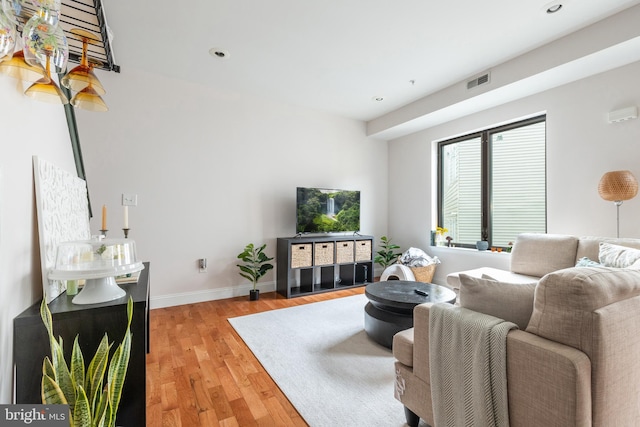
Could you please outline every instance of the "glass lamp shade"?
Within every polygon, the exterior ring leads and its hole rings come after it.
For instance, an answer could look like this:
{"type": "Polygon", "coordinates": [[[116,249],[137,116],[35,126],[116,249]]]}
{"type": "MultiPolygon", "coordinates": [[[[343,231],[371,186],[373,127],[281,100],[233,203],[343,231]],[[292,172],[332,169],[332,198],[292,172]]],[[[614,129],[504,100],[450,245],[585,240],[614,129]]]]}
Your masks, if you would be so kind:
{"type": "MultiPolygon", "coordinates": [[[[31,2],[36,10],[35,15],[39,15],[43,20],[53,26],[57,26],[59,19],[59,14],[61,10],[62,0],[32,0],[31,2]]],[[[23,0],[17,0],[18,1],[25,1],[23,0]]],[[[12,0],[15,2],[16,0],[12,0]]]]}
{"type": "Polygon", "coordinates": [[[49,103],[58,104],[68,104],[69,100],[54,81],[49,78],[44,78],[34,83],[25,91],[25,95],[36,100],[49,103]]]}
{"type": "Polygon", "coordinates": [[[71,33],[81,39],[83,47],[82,50],[81,63],[66,74],[60,81],[61,85],[75,92],[79,92],[88,86],[92,86],[94,91],[100,95],[104,95],[106,91],[93,71],[95,64],[103,65],[96,61],[89,62],[87,55],[87,49],[89,44],[98,44],[96,37],[93,33],[80,29],[75,28],[70,30],[71,33]]]}
{"type": "Polygon", "coordinates": [[[71,103],[74,107],[79,108],[86,110],[98,112],[104,112],[108,111],[108,107],[104,101],[99,94],[95,91],[91,85],[83,89],[79,92],[72,98],[71,103]]]}
{"type": "Polygon", "coordinates": [[[30,97],[39,101],[57,104],[67,104],[69,103],[68,99],[55,82],[50,78],[50,61],[47,55],[46,62],[46,77],[35,82],[25,91],[25,95],[30,97]]]}
{"type": "Polygon", "coordinates": [[[3,9],[0,9],[0,61],[11,59],[17,42],[18,34],[15,23],[4,13],[3,9]]]}
{"type": "Polygon", "coordinates": [[[61,83],[64,86],[76,92],[80,92],[81,91],[89,86],[93,87],[93,91],[99,95],[104,95],[106,91],[96,76],[91,67],[84,65],[78,65],[71,70],[62,78],[61,83]]]}
{"type": "Polygon", "coordinates": [[[50,19],[49,15],[57,15],[57,12],[51,12],[43,15],[42,10],[30,18],[24,26],[22,32],[24,44],[23,52],[26,62],[32,65],[44,65],[47,57],[50,57],[51,65],[56,73],[62,73],[66,71],[68,58],[68,43],[62,28],[57,25],[57,19],[50,19]],[[55,25],[51,23],[55,21],[55,25]]]}
{"type": "Polygon", "coordinates": [[[28,64],[24,59],[24,54],[22,50],[20,50],[13,53],[13,57],[0,62],[0,73],[28,82],[35,82],[42,79],[50,80],[46,73],[45,69],[41,66],[39,64],[35,66],[28,64]]]}
{"type": "Polygon", "coordinates": [[[23,0],[0,0],[5,14],[9,15],[13,20],[16,25],[18,24],[17,19],[16,21],[15,16],[20,14],[23,6],[22,3],[23,0]]]}
{"type": "Polygon", "coordinates": [[[599,182],[598,189],[599,194],[604,200],[618,202],[634,198],[638,192],[638,182],[632,173],[626,169],[621,171],[613,171],[605,173],[599,182]]]}
{"type": "Polygon", "coordinates": [[[48,274],[49,280],[86,280],[85,284],[81,292],[73,298],[72,303],[77,304],[91,304],[110,301],[125,296],[125,292],[116,284],[115,277],[138,272],[144,269],[143,263],[137,260],[135,242],[129,239],[94,239],[85,241],[65,242],[58,245],[54,267],[48,274]]]}

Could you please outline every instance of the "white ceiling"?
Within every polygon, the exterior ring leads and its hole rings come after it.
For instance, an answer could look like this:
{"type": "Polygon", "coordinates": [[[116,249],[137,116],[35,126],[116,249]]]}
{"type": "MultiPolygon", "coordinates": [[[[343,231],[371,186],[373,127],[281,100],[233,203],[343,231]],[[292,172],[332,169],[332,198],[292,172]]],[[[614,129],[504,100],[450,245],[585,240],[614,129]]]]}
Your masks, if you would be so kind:
{"type": "Polygon", "coordinates": [[[637,4],[640,0],[560,0],[564,6],[558,13],[550,15],[544,12],[551,3],[546,0],[450,0],[446,1],[412,0],[356,0],[313,2],[306,0],[198,0],[180,2],[161,0],[117,1],[103,0],[106,16],[114,37],[113,46],[116,64],[121,66],[123,74],[134,68],[211,86],[221,91],[245,94],[317,109],[354,119],[369,121],[589,25],[637,4]],[[209,55],[211,47],[227,51],[230,55],[223,60],[209,55]],[[385,98],[381,103],[371,99],[379,96],[385,98]]]}

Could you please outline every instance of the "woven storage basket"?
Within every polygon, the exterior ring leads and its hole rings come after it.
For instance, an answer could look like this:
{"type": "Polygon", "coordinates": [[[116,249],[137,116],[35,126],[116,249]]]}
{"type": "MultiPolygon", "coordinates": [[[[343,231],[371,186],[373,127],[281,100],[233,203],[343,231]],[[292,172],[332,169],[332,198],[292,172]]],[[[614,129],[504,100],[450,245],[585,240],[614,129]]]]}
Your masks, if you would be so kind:
{"type": "Polygon", "coordinates": [[[355,261],[368,261],[372,259],[372,255],[371,242],[370,240],[361,240],[356,242],[355,257],[355,261]]]}
{"type": "Polygon", "coordinates": [[[414,275],[416,281],[426,283],[430,283],[433,278],[435,272],[436,264],[432,264],[424,267],[410,267],[410,268],[414,275]]]}
{"type": "Polygon", "coordinates": [[[315,243],[314,248],[314,265],[325,265],[334,263],[334,242],[326,242],[324,243],[315,243]]]}
{"type": "Polygon", "coordinates": [[[354,262],[354,241],[350,241],[346,242],[336,242],[336,261],[338,264],[345,263],[350,263],[354,262]]]}
{"type": "Polygon", "coordinates": [[[310,267],[312,266],[312,244],[301,244],[291,245],[291,268],[310,267]]]}

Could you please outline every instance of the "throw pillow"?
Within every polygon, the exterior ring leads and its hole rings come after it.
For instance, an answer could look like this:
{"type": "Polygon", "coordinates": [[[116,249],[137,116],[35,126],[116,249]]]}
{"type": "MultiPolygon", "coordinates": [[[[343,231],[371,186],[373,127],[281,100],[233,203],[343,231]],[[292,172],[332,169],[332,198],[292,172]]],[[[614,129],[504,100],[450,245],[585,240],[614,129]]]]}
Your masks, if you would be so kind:
{"type": "Polygon", "coordinates": [[[630,266],[640,259],[640,250],[628,247],[616,245],[604,242],[601,242],[599,248],[599,257],[600,263],[607,267],[625,268],[630,266]]]}
{"type": "Polygon", "coordinates": [[[516,324],[523,331],[527,326],[533,310],[534,298],[536,283],[520,284],[502,282],[485,278],[479,278],[460,273],[460,306],[472,310],[493,316],[516,324]]]}
{"type": "Polygon", "coordinates": [[[586,257],[581,257],[576,264],[576,267],[596,267],[601,266],[603,265],[586,257]]]}

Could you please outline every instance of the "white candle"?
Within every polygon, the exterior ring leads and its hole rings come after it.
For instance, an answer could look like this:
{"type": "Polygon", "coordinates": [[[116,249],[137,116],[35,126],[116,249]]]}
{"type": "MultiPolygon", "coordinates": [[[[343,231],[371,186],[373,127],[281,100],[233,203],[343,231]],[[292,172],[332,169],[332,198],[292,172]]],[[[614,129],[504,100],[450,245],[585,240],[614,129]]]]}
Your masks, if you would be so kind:
{"type": "Polygon", "coordinates": [[[124,226],[123,228],[127,229],[129,228],[128,221],[128,206],[124,206],[124,226]]]}

